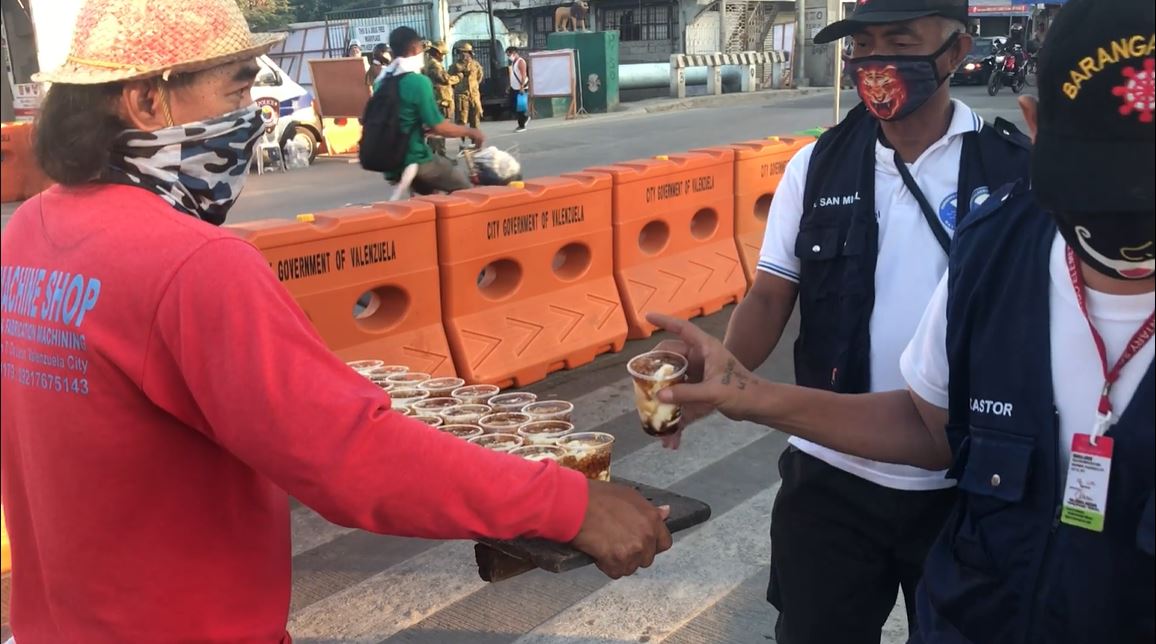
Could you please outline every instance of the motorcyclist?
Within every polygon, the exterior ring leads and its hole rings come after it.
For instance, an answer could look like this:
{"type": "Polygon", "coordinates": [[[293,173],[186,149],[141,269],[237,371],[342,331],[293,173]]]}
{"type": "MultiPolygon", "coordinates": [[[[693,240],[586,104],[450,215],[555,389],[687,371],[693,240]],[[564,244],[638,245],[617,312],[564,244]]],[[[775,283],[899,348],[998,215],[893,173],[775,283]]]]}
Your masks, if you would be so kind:
{"type": "Polygon", "coordinates": [[[1015,23],[1011,27],[1008,37],[1003,45],[1005,53],[1014,57],[1016,64],[1016,72],[1018,73],[1023,69],[1026,62],[1026,48],[1024,28],[1021,23],[1015,23]]]}

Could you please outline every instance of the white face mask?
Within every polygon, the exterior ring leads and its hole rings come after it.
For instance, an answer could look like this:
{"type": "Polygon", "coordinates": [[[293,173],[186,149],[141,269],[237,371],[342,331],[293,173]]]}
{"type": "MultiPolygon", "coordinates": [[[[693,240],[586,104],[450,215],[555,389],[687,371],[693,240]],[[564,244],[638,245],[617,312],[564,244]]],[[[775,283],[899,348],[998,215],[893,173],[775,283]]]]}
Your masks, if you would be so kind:
{"type": "Polygon", "coordinates": [[[403,73],[414,73],[421,72],[424,67],[425,61],[425,56],[424,52],[413,56],[395,59],[393,65],[393,71],[398,74],[403,73]]]}

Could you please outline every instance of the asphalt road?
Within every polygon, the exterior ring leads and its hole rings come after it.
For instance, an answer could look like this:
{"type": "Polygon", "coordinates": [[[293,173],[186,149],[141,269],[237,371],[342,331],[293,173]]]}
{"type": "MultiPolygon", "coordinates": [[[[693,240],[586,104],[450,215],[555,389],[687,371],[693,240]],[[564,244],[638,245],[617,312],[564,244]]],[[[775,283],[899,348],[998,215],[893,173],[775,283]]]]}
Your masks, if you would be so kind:
{"type": "MultiPolygon", "coordinates": [[[[293,509],[293,590],[290,629],[298,642],[444,644],[552,644],[662,642],[669,644],[760,643],[773,641],[774,610],[763,600],[769,572],[769,514],[778,486],[776,461],[785,446],[785,436],[766,428],[712,416],[693,428],[677,453],[665,452],[639,429],[624,361],[659,341],[660,337],[628,343],[623,352],[605,356],[580,369],[557,373],[529,388],[543,396],[571,400],[576,404],[575,421],[581,430],[608,431],[616,436],[614,474],[706,501],[713,509],[711,521],[676,536],[676,545],[645,572],[612,583],[591,567],[560,575],[536,571],[493,585],[479,580],[470,542],[438,542],[373,535],[333,525],[303,506],[293,509]]],[[[831,93],[771,105],[761,102],[659,113],[598,116],[576,122],[532,122],[528,133],[514,136],[509,123],[486,124],[492,143],[505,149],[515,143],[528,178],[578,170],[590,166],[797,131],[831,122],[831,93]]],[[[323,160],[305,171],[252,177],[230,221],[276,218],[386,198],[384,181],[343,160],[323,160]]],[[[961,88],[954,93],[989,119],[1001,116],[1023,126],[1013,97],[1006,93],[991,100],[981,88],[961,88]]],[[[792,380],[791,343],[798,330],[794,319],[779,347],[759,373],[782,382],[792,380]]],[[[905,622],[899,605],[885,628],[884,643],[905,642],[905,622]]],[[[722,336],[731,308],[697,321],[707,331],[722,336]]],[[[853,94],[844,93],[844,104],[853,105],[853,94]]]]}
{"type": "MultiPolygon", "coordinates": [[[[772,96],[754,103],[656,113],[599,115],[576,121],[553,119],[531,122],[526,133],[512,134],[513,122],[484,123],[489,143],[506,150],[515,149],[527,178],[555,175],[594,166],[789,133],[832,123],[833,93],[829,92],[777,103],[772,96]]],[[[231,222],[268,218],[282,218],[341,206],[387,199],[390,191],[381,177],[364,171],[346,159],[321,159],[309,170],[251,177],[242,197],[229,216],[231,222]]],[[[983,87],[956,87],[952,93],[975,109],[988,121],[1000,116],[1024,127],[1014,95],[1006,91],[992,99],[983,87]]],[[[841,100],[846,109],[858,102],[853,92],[844,91],[841,100]]]]}
{"type": "MultiPolygon", "coordinates": [[[[483,123],[490,144],[517,154],[527,178],[555,175],[598,165],[760,138],[830,124],[833,120],[833,93],[829,91],[783,102],[772,91],[753,97],[727,95],[719,106],[654,113],[617,113],[570,121],[551,119],[532,121],[527,132],[514,135],[512,121],[483,123]]],[[[300,213],[317,212],[349,204],[386,200],[391,193],[381,176],[363,171],[351,158],[319,158],[313,166],[302,171],[251,176],[241,197],[228,218],[233,223],[269,218],[291,218],[300,213]]],[[[983,87],[953,87],[953,95],[972,106],[988,121],[1000,116],[1024,127],[1015,98],[1009,91],[990,98],[983,87]]],[[[0,207],[0,227],[5,226],[18,204],[7,203],[0,207]]],[[[858,100],[853,91],[842,92],[844,110],[854,105],[858,100]]]]}

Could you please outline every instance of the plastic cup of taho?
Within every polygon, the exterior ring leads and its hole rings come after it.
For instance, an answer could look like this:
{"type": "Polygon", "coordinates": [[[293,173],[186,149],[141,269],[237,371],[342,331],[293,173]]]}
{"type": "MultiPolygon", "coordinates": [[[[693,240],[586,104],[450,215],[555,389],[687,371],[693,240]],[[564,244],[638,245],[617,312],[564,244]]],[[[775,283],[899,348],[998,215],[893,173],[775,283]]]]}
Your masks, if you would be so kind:
{"type": "Polygon", "coordinates": [[[615,440],[613,435],[600,432],[584,432],[568,434],[557,441],[557,446],[565,449],[566,453],[560,464],[564,467],[576,470],[584,474],[588,479],[604,481],[609,481],[613,446],[615,440]]]}
{"type": "Polygon", "coordinates": [[[667,351],[652,351],[637,356],[630,360],[627,366],[633,381],[635,400],[643,430],[652,436],[666,436],[676,432],[681,418],[681,409],[677,404],[659,402],[657,395],[661,390],[682,382],[685,378],[688,363],[685,357],[679,354],[667,351]]]}

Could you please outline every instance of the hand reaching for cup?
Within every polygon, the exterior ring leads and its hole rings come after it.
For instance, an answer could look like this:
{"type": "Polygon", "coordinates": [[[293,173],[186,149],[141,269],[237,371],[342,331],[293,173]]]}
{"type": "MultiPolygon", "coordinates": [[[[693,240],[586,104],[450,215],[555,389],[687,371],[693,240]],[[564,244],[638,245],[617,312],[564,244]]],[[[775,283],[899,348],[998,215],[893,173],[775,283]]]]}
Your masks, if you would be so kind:
{"type": "MultiPolygon", "coordinates": [[[[677,429],[674,433],[660,436],[661,442],[664,448],[676,450],[680,447],[682,431],[698,420],[709,415],[716,410],[710,404],[696,403],[685,403],[680,406],[681,411],[677,429]]],[[[694,349],[681,340],[664,340],[655,347],[654,351],[665,351],[682,355],[689,359],[686,374],[686,382],[700,382],[702,378],[702,361],[700,356],[694,355],[694,349]]]]}
{"type": "Polygon", "coordinates": [[[662,390],[658,395],[660,402],[682,405],[682,421],[679,432],[663,439],[664,446],[677,450],[682,430],[692,422],[717,410],[732,419],[743,419],[752,387],[759,379],[749,371],[716,339],[689,322],[659,313],[649,313],[647,320],[678,337],[674,340],[667,340],[659,345],[658,349],[681,354],[688,359],[686,382],[662,390]]]}

